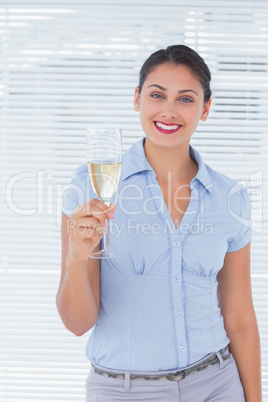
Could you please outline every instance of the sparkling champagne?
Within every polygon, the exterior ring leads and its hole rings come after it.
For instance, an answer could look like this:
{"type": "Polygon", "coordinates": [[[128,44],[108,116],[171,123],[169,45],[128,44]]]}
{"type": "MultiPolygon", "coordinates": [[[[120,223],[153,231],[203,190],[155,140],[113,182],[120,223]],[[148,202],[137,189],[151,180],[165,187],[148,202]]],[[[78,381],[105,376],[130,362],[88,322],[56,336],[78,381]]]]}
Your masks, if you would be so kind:
{"type": "Polygon", "coordinates": [[[88,163],[88,169],[91,182],[95,192],[100,199],[107,202],[107,201],[111,200],[117,190],[119,182],[121,171],[121,163],[106,164],[98,163],[88,163]]]}

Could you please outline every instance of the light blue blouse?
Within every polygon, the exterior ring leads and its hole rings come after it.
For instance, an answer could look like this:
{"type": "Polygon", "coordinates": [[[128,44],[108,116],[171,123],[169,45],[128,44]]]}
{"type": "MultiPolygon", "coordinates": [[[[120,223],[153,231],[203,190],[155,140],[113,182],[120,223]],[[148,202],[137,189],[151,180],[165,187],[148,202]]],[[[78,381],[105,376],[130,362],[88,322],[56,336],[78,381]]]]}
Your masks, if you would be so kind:
{"type": "MultiPolygon", "coordinates": [[[[225,329],[217,298],[217,274],[223,265],[225,254],[243,248],[252,238],[250,201],[246,188],[213,169],[204,163],[199,153],[190,144],[189,155],[198,163],[198,172],[191,182],[191,198],[187,209],[177,230],[173,222],[163,198],[154,171],[144,155],[144,139],[139,141],[126,152],[123,158],[122,173],[118,191],[113,201],[116,205],[115,218],[111,221],[111,247],[122,254],[118,259],[101,260],[101,303],[98,321],[94,327],[86,348],[86,354],[89,360],[106,368],[137,371],[152,371],[176,369],[182,368],[226,346],[229,342],[225,329]]],[[[77,168],[64,197],[62,211],[69,217],[76,207],[96,197],[90,183],[86,164],[77,168]]]]}

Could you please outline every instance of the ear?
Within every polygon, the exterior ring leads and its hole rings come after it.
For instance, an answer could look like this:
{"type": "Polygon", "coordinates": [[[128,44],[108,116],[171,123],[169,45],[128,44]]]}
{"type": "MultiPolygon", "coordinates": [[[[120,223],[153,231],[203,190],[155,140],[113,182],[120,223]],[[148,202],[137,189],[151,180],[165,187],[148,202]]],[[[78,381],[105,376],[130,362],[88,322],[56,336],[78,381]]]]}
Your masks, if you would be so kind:
{"type": "Polygon", "coordinates": [[[200,118],[200,120],[205,121],[207,120],[209,113],[211,105],[212,100],[211,98],[204,104],[204,108],[202,114],[200,118]]]}
{"type": "Polygon", "coordinates": [[[140,109],[140,97],[139,88],[138,85],[135,89],[134,102],[134,109],[135,111],[139,111],[140,109]]]}

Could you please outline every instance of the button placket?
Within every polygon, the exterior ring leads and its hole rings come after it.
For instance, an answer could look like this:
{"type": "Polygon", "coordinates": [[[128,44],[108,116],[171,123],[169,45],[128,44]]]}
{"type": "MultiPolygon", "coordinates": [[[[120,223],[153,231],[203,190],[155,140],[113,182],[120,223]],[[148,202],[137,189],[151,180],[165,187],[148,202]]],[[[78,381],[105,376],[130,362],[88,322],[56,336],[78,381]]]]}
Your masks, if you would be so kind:
{"type": "Polygon", "coordinates": [[[176,345],[178,356],[178,364],[181,366],[187,365],[187,361],[188,357],[186,352],[187,338],[186,331],[185,320],[183,312],[183,299],[181,266],[182,264],[181,244],[181,240],[178,235],[178,233],[174,233],[171,237],[172,255],[172,265],[171,269],[172,279],[172,288],[173,308],[174,308],[173,312],[174,322],[176,330],[175,334],[176,338],[176,345]]]}

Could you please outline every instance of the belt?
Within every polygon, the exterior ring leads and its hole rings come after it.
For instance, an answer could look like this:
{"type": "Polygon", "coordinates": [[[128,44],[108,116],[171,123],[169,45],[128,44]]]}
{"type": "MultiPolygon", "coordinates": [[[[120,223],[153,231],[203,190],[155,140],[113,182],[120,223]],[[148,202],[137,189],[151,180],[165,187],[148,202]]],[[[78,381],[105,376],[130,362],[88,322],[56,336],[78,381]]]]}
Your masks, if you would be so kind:
{"type": "MultiPolygon", "coordinates": [[[[189,375],[194,374],[214,365],[219,363],[219,357],[216,355],[219,353],[223,361],[228,359],[232,356],[229,352],[226,354],[224,353],[228,350],[227,346],[222,349],[216,354],[216,353],[205,360],[191,367],[174,372],[165,374],[157,374],[153,375],[141,374],[136,374],[130,373],[130,380],[153,380],[153,381],[157,380],[161,380],[178,381],[185,378],[189,375]]],[[[92,364],[93,371],[97,374],[105,377],[117,379],[125,380],[125,373],[116,373],[98,368],[92,364]]]]}

